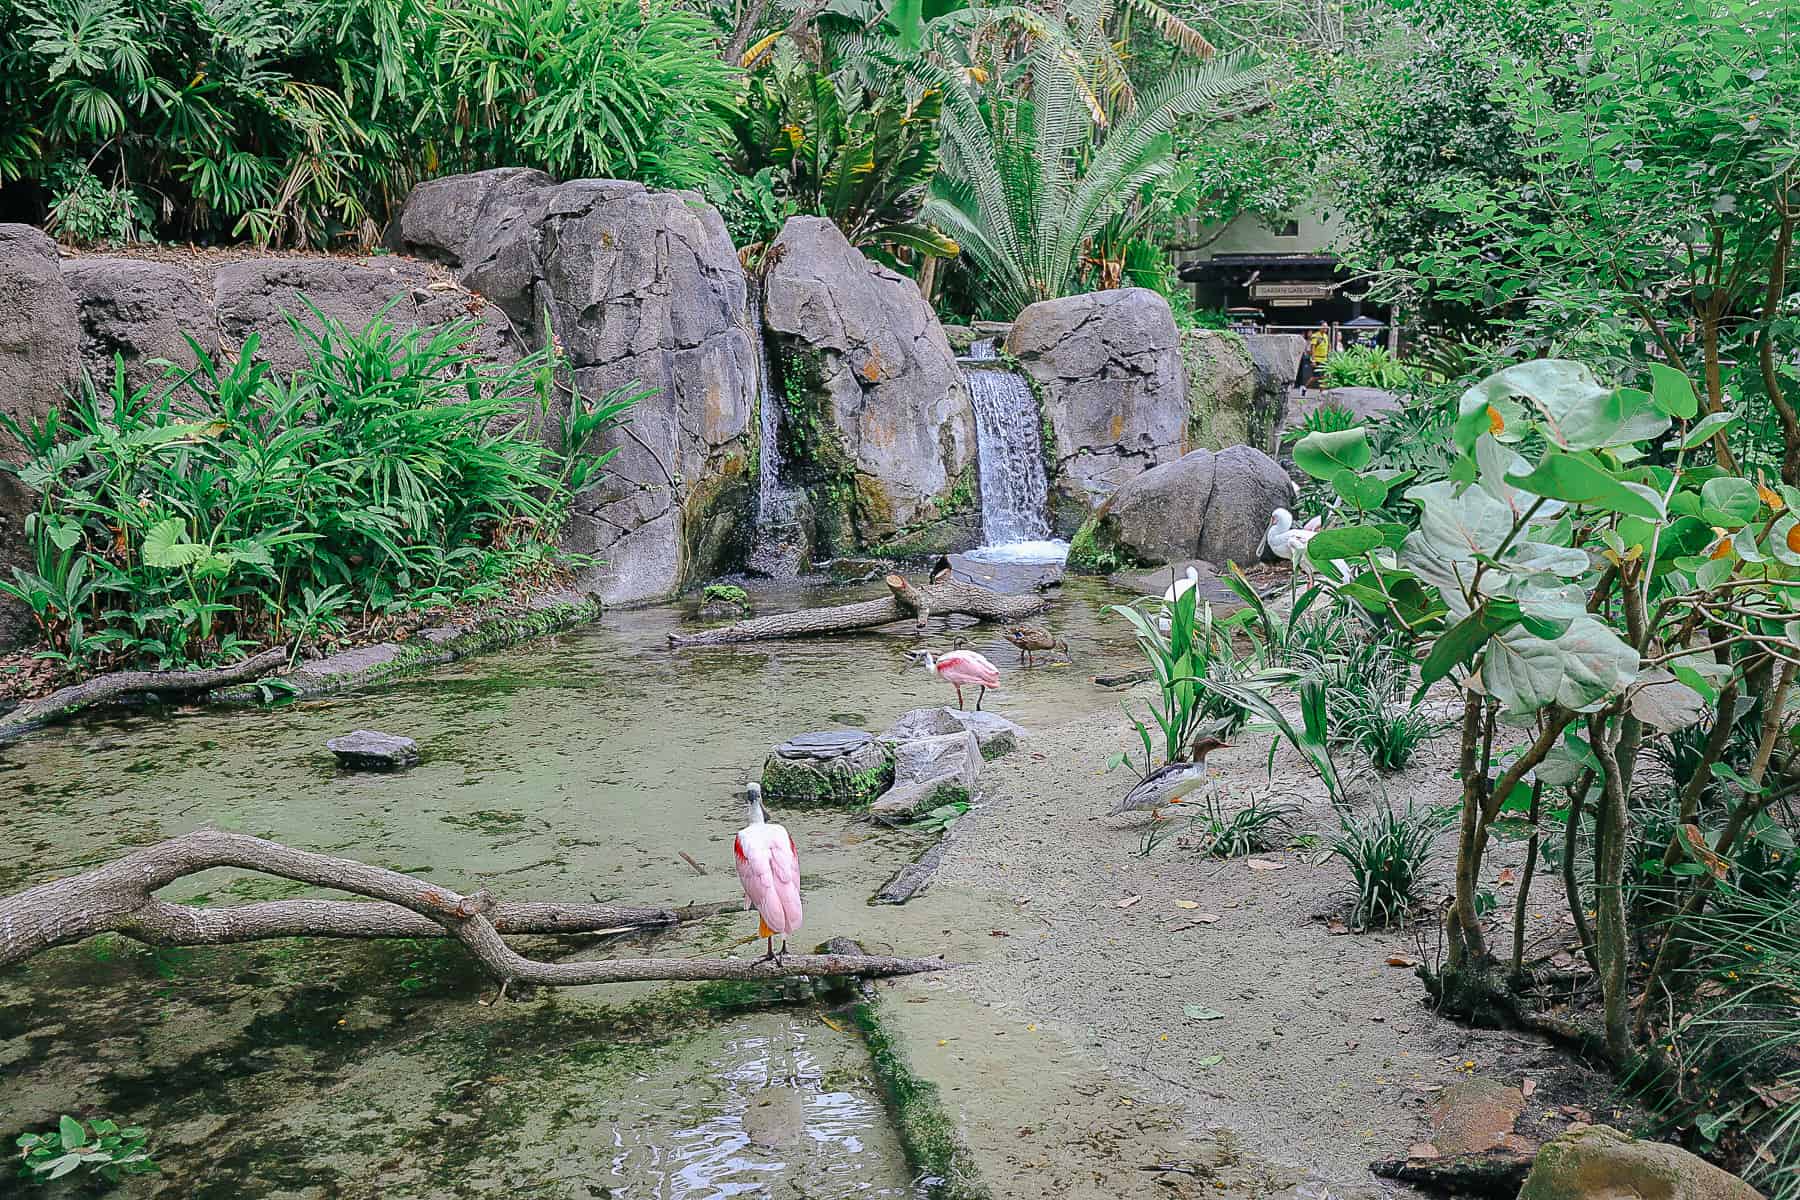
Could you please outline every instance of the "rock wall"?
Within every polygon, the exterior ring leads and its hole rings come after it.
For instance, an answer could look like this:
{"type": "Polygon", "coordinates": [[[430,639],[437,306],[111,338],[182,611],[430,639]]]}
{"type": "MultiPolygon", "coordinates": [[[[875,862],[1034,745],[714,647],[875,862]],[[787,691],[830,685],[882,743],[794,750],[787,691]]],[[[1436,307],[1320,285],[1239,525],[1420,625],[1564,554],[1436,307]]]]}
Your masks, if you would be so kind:
{"type": "Polygon", "coordinates": [[[1173,316],[1164,298],[1148,289],[1132,288],[1090,293],[1035,303],[1018,315],[1005,346],[1037,383],[1055,442],[1050,504],[1053,529],[1067,537],[1124,483],[1148,469],[1175,460],[1184,451],[1189,419],[1188,384],[1173,316]]]}
{"type": "Polygon", "coordinates": [[[1298,334],[1257,334],[1244,337],[1244,341],[1254,365],[1256,380],[1255,409],[1277,435],[1287,424],[1290,389],[1296,384],[1301,360],[1309,351],[1306,338],[1298,334]]]}
{"type": "Polygon", "coordinates": [[[934,554],[971,547],[981,536],[974,415],[967,390],[946,335],[913,281],[862,256],[828,219],[794,216],[771,245],[764,285],[764,321],[777,362],[777,391],[782,395],[781,440],[791,481],[806,486],[813,500],[820,551],[837,555],[875,548],[934,554]]]}
{"type": "MultiPolygon", "coordinates": [[[[74,298],[60,271],[54,241],[29,226],[0,224],[0,411],[25,427],[40,420],[59,404],[78,376],[79,332],[74,298]]],[[[31,570],[35,565],[24,535],[25,518],[37,508],[38,498],[10,474],[0,471],[0,577],[10,579],[15,568],[31,570]]],[[[0,649],[18,644],[32,627],[29,612],[22,606],[0,598],[0,649]]],[[[0,459],[15,463],[22,459],[22,448],[0,429],[0,459]]]]}
{"type": "Polygon", "coordinates": [[[689,193],[653,192],[631,181],[579,180],[558,184],[539,172],[500,169],[422,183],[409,197],[396,227],[400,250],[447,263],[459,281],[498,306],[529,338],[541,339],[544,313],[572,363],[578,384],[590,398],[636,382],[657,392],[637,405],[628,426],[605,436],[604,447],[618,449],[601,488],[578,501],[567,540],[571,549],[606,560],[583,582],[613,604],[659,599],[741,560],[753,513],[753,416],[757,384],[744,273],[718,212],[689,193]]]}
{"type": "Polygon", "coordinates": [[[1259,404],[1258,371],[1243,337],[1225,330],[1189,329],[1181,331],[1181,350],[1187,381],[1189,447],[1218,451],[1233,445],[1250,445],[1272,455],[1277,452],[1280,426],[1259,404]]]}

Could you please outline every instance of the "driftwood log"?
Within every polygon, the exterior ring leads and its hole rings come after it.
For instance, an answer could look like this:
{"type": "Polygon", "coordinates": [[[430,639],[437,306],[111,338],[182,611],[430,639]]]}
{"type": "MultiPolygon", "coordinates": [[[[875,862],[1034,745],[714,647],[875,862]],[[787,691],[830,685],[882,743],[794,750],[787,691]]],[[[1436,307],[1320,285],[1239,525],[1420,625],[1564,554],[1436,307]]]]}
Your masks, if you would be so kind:
{"type": "Polygon", "coordinates": [[[1380,1160],[1371,1164],[1371,1172],[1376,1176],[1455,1196],[1475,1197],[1481,1200],[1515,1200],[1533,1164],[1533,1156],[1503,1149],[1451,1155],[1436,1158],[1380,1160]]]}
{"type": "Polygon", "coordinates": [[[943,959],[850,955],[786,955],[775,961],[697,958],[543,962],[519,955],[501,935],[605,932],[678,923],[685,915],[717,911],[712,905],[689,910],[595,904],[502,903],[483,890],[464,895],[396,871],[294,848],[244,834],[202,829],[142,849],[94,870],[45,883],[0,900],[0,968],[16,963],[53,947],[111,931],[154,946],[216,945],[292,936],[350,938],[449,936],[459,940],[500,985],[576,986],[602,983],[669,980],[766,979],[788,976],[892,976],[946,968],[943,959]],[[222,908],[191,907],[160,900],[153,893],[179,878],[216,867],[236,867],[360,895],[372,903],[311,899],[262,902],[222,908]]]}
{"type": "Polygon", "coordinates": [[[0,738],[71,715],[77,711],[130,696],[147,694],[190,695],[259,678],[285,664],[289,651],[283,647],[275,647],[235,663],[210,669],[186,671],[127,671],[98,676],[58,690],[45,697],[23,703],[0,718],[0,738]]]}
{"type": "Polygon", "coordinates": [[[757,617],[733,625],[690,634],[669,634],[670,646],[734,643],[811,636],[872,628],[911,618],[921,630],[932,616],[963,615],[991,621],[1016,621],[1041,612],[1047,603],[1041,594],[1007,594],[952,578],[936,583],[914,584],[896,573],[884,577],[890,596],[850,604],[757,617]]]}

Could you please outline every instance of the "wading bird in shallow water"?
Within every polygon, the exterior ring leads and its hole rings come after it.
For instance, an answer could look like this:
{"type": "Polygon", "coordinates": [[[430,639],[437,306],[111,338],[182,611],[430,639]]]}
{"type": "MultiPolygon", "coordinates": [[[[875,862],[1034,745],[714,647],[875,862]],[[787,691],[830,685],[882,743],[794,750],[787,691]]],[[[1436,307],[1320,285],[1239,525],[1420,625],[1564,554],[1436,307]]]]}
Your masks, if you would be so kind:
{"type": "Polygon", "coordinates": [[[956,690],[958,709],[964,709],[962,689],[964,685],[980,687],[975,711],[979,710],[986,691],[999,685],[999,673],[997,667],[982,654],[964,648],[964,639],[958,638],[952,643],[956,648],[941,657],[936,657],[930,651],[913,652],[927,669],[951,684],[956,690]]]}
{"type": "Polygon", "coordinates": [[[759,914],[760,936],[768,939],[768,959],[777,958],[773,940],[776,933],[783,936],[782,954],[786,954],[786,936],[802,927],[802,907],[798,856],[791,836],[782,824],[767,823],[761,801],[761,787],[753,782],[745,787],[749,813],[747,826],[739,831],[734,841],[735,867],[746,897],[759,914]]]}
{"type": "Polygon", "coordinates": [[[1168,762],[1144,778],[1113,806],[1111,815],[1120,815],[1128,812],[1149,810],[1156,819],[1161,817],[1160,808],[1179,803],[1184,797],[1195,790],[1204,782],[1206,757],[1213,750],[1228,747],[1229,743],[1211,734],[1202,734],[1193,740],[1187,759],[1168,762]]]}
{"type": "Polygon", "coordinates": [[[1050,631],[1038,627],[1016,626],[1007,629],[1003,636],[1020,651],[1020,660],[1030,665],[1032,654],[1059,650],[1066,656],[1070,655],[1066,641],[1054,638],[1050,631]]]}

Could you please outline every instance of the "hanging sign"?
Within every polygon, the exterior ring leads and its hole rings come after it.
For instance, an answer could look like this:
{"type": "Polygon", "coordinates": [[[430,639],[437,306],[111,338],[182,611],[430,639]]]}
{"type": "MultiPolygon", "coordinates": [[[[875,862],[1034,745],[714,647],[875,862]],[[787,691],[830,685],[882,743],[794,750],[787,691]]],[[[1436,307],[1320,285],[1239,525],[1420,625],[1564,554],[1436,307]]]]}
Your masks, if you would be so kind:
{"type": "Polygon", "coordinates": [[[1328,283],[1294,282],[1290,283],[1256,283],[1251,285],[1250,291],[1252,298],[1262,300],[1308,301],[1333,298],[1337,285],[1328,283]]]}

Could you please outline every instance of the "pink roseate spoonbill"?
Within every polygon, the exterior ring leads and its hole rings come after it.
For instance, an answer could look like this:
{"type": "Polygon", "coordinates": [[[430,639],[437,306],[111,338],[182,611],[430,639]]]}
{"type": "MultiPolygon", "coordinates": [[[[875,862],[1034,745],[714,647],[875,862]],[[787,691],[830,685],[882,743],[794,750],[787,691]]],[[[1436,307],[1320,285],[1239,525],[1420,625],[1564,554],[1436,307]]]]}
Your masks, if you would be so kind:
{"type": "Polygon", "coordinates": [[[1230,744],[1213,735],[1203,734],[1194,739],[1186,759],[1168,762],[1147,775],[1113,806],[1111,815],[1121,815],[1128,812],[1149,810],[1154,818],[1160,819],[1162,807],[1179,803],[1204,782],[1206,757],[1212,750],[1227,748],[1230,744]]]}
{"type": "Polygon", "coordinates": [[[803,922],[798,854],[791,836],[783,825],[766,821],[759,784],[747,784],[748,823],[734,839],[735,867],[746,897],[759,914],[759,935],[769,940],[767,960],[778,958],[773,939],[778,934],[783,936],[782,954],[786,954],[787,935],[798,930],[803,922]]]}
{"type": "Polygon", "coordinates": [[[999,671],[993,663],[980,653],[963,648],[964,639],[958,638],[953,641],[954,650],[938,658],[928,651],[918,653],[926,668],[955,687],[959,710],[964,708],[962,686],[980,687],[975,711],[979,711],[986,691],[999,686],[999,671]]]}

